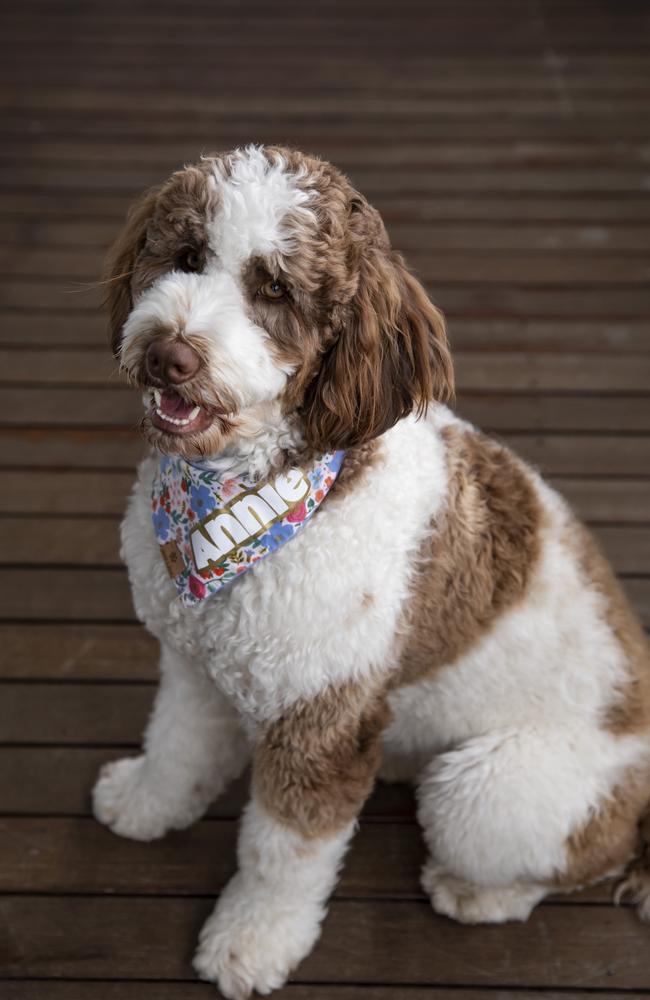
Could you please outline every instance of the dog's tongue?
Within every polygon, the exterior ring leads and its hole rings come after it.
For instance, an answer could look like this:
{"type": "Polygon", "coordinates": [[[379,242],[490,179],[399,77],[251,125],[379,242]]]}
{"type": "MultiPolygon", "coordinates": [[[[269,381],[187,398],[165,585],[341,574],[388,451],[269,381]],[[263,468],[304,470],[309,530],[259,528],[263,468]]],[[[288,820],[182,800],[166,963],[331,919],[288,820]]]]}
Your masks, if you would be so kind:
{"type": "Polygon", "coordinates": [[[178,394],[175,391],[167,389],[162,392],[160,398],[160,409],[163,414],[179,419],[186,419],[195,407],[195,404],[188,403],[178,394]]]}

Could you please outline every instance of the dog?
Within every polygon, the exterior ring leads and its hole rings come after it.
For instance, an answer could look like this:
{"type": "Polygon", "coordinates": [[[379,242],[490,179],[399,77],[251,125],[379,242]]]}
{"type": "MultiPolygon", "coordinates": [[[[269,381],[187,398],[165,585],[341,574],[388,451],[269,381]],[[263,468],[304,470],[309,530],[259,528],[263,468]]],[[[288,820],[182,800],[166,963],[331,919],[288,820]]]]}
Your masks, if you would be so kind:
{"type": "Polygon", "coordinates": [[[137,202],[107,260],[107,293],[114,354],[144,399],[143,431],[153,451],[140,466],[121,532],[137,616],[161,643],[160,684],[140,755],[105,765],[94,788],[94,816],[122,836],[148,841],[193,823],[233,779],[252,763],[251,798],[241,820],[237,870],[201,933],[194,969],[236,1000],[278,988],[314,945],[362,804],[378,777],[416,784],[419,818],[429,852],[421,882],[436,912],[466,923],[525,920],[541,898],[619,875],[643,918],[650,919],[650,811],[650,660],[645,636],[597,545],[560,496],[512,452],[454,415],[445,404],[453,397],[453,370],[443,319],[388,238],[379,214],[333,165],[282,147],[249,146],[187,166],[137,202]]]}

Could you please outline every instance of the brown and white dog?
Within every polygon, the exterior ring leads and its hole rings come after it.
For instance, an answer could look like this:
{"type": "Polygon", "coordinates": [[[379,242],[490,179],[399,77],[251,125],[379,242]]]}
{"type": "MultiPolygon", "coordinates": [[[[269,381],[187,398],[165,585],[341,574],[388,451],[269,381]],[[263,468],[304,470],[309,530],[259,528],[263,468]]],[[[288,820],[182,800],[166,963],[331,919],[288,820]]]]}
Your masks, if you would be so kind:
{"type": "Polygon", "coordinates": [[[144,392],[144,431],[153,449],[259,479],[337,448],[346,450],[341,472],[326,500],[300,534],[220,593],[189,608],[180,604],[152,528],[150,496],[156,458],[143,462],[123,526],[123,546],[138,615],[161,643],[161,681],[141,756],[105,766],[94,790],[95,816],[121,835],[146,841],[191,824],[252,759],[252,795],[241,824],[238,870],[203,930],[194,967],[231,998],[278,988],[314,944],[356,817],[377,776],[416,782],[420,819],[430,854],[421,879],[435,911],[468,923],[526,918],[541,897],[626,872],[625,888],[650,918],[650,867],[641,857],[650,796],[650,664],[645,636],[596,545],[559,496],[513,454],[452,415],[442,403],[452,394],[453,377],[442,318],[389,242],[379,215],[333,165],[287,149],[250,147],[187,166],[138,202],[109,258],[109,299],[114,351],[127,375],[144,392]]]}

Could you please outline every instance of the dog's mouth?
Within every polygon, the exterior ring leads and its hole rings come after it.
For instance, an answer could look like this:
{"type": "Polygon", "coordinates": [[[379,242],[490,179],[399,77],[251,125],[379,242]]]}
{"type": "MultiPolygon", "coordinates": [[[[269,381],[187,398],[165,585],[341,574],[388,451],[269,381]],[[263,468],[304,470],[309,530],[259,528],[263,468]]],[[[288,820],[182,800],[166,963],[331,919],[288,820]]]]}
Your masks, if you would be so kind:
{"type": "Polygon", "coordinates": [[[216,413],[202,404],[188,401],[173,389],[151,389],[152,399],[150,409],[150,415],[153,426],[168,434],[181,436],[204,431],[213,423],[216,413]]]}

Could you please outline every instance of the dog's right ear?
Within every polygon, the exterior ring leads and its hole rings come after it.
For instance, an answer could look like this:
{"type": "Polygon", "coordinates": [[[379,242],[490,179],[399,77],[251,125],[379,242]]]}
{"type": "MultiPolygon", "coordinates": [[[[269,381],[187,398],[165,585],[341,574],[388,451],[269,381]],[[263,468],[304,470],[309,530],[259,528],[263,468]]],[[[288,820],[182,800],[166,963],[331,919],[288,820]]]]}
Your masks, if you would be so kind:
{"type": "Polygon", "coordinates": [[[136,259],[145,243],[148,224],[153,215],[159,192],[158,188],[152,188],[139,198],[129,210],[125,225],[116,240],[107,253],[103,274],[103,280],[106,287],[105,304],[108,309],[112,350],[116,357],[119,351],[123,327],[133,306],[131,279],[136,259]]]}

